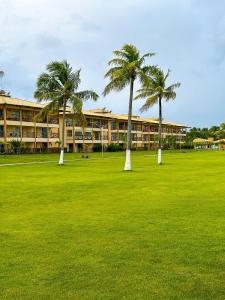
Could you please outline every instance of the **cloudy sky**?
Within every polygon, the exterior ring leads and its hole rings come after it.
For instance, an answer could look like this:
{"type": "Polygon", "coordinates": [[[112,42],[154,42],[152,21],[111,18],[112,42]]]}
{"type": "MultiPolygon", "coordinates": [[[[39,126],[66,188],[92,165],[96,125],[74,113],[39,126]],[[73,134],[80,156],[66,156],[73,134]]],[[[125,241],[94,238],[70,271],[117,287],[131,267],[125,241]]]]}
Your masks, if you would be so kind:
{"type": "MultiPolygon", "coordinates": [[[[0,0],[0,9],[1,13],[0,24],[0,69],[5,70],[5,77],[0,83],[0,87],[9,90],[14,97],[33,100],[33,93],[37,77],[45,68],[46,64],[53,60],[67,59],[75,69],[81,68],[82,83],[81,88],[91,88],[101,94],[106,83],[104,76],[107,66],[107,62],[112,56],[112,50],[120,48],[124,43],[134,43],[142,53],[150,51],[156,52],[156,56],[148,62],[159,64],[164,70],[171,69],[170,82],[180,81],[182,84],[177,93],[176,101],[164,105],[164,118],[194,126],[210,126],[225,121],[225,2],[221,0],[214,1],[208,0],[70,0],[0,0]]],[[[110,94],[107,98],[100,97],[98,103],[94,104],[90,102],[86,104],[84,108],[101,107],[106,107],[117,113],[126,113],[128,104],[128,89],[122,92],[110,94]]],[[[157,106],[144,115],[157,117],[157,106]]],[[[137,114],[142,102],[137,100],[134,105],[134,113],[137,114]]]]}

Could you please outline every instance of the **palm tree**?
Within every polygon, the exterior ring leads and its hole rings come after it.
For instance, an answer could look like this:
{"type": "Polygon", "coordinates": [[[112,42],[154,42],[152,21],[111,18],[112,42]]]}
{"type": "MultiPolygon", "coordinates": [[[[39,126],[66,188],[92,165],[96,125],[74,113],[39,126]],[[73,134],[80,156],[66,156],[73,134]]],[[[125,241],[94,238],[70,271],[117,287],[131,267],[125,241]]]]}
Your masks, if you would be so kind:
{"type": "Polygon", "coordinates": [[[131,122],[132,116],[132,107],[133,99],[134,83],[137,78],[141,83],[147,68],[144,64],[146,58],[155,55],[152,53],[147,53],[141,56],[137,48],[134,45],[126,44],[119,50],[112,51],[115,57],[108,62],[110,68],[106,74],[105,73],[105,78],[109,78],[110,82],[106,86],[103,93],[104,97],[112,91],[119,91],[123,90],[126,86],[130,86],[129,106],[128,111],[128,126],[127,135],[126,158],[124,170],[128,171],[131,170],[131,162],[130,153],[132,140],[131,139],[131,134],[132,126],[131,122]]]}
{"type": "Polygon", "coordinates": [[[4,71],[0,69],[0,80],[4,75],[4,71]]]}
{"type": "Polygon", "coordinates": [[[146,111],[155,104],[158,103],[159,107],[159,120],[158,135],[159,139],[158,148],[158,164],[162,164],[162,100],[168,101],[176,98],[175,89],[179,87],[181,83],[176,83],[166,87],[166,82],[168,77],[170,73],[170,70],[165,74],[159,67],[155,66],[147,71],[148,75],[145,78],[142,88],[137,91],[137,96],[134,98],[137,99],[143,98],[147,100],[140,110],[142,112],[146,111]]]}
{"type": "Polygon", "coordinates": [[[34,93],[34,97],[39,101],[37,102],[47,101],[48,103],[41,112],[45,114],[52,111],[58,111],[63,110],[62,125],[62,131],[61,150],[59,162],[59,166],[64,164],[64,157],[65,123],[65,118],[67,105],[71,106],[74,113],[76,113],[77,117],[82,119],[84,117],[82,113],[82,108],[83,102],[89,99],[97,100],[98,96],[95,92],[91,90],[77,91],[81,81],[80,76],[80,70],[74,71],[66,60],[60,62],[54,61],[48,64],[46,68],[48,71],[43,73],[38,77],[36,89],[34,93]]]}

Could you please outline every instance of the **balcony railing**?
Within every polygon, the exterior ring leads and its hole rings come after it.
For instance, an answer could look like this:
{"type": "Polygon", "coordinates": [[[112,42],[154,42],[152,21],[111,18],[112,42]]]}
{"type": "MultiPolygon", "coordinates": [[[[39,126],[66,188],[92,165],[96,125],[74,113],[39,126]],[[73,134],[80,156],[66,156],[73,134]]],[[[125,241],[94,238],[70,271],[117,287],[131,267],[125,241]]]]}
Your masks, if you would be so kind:
{"type": "Polygon", "coordinates": [[[20,121],[20,117],[17,116],[7,115],[7,120],[12,121],[20,121]]]}
{"type": "Polygon", "coordinates": [[[83,135],[75,135],[75,140],[83,140],[83,135]]]}
{"type": "Polygon", "coordinates": [[[25,122],[34,122],[34,117],[32,116],[22,116],[22,121],[25,122]]]}
{"type": "Polygon", "coordinates": [[[48,123],[51,124],[58,124],[59,122],[58,118],[48,117],[48,123]]]}
{"type": "Polygon", "coordinates": [[[51,133],[50,136],[50,138],[59,138],[59,134],[57,133],[51,133]]]}
{"type": "Polygon", "coordinates": [[[23,132],[22,137],[25,138],[34,138],[35,137],[35,133],[33,132],[23,132]]]}
{"type": "Polygon", "coordinates": [[[7,132],[7,137],[20,138],[20,133],[12,132],[7,132]]]}
{"type": "Polygon", "coordinates": [[[92,136],[84,136],[84,139],[87,140],[92,140],[92,136]]]}
{"type": "Polygon", "coordinates": [[[47,138],[47,135],[41,133],[37,133],[36,136],[36,138],[47,138]]]}

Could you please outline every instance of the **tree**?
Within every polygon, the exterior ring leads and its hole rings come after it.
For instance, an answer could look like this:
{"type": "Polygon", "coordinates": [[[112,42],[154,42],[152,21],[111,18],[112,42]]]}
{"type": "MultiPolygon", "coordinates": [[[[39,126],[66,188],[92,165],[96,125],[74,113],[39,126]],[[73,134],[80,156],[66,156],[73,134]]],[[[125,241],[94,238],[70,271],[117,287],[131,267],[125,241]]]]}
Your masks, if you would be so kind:
{"type": "MultiPolygon", "coordinates": [[[[10,92],[6,92],[6,91],[0,88],[0,96],[9,97],[11,97],[10,92]]],[[[3,70],[0,70],[0,81],[4,76],[5,74],[3,70]]]]}
{"type": "Polygon", "coordinates": [[[221,123],[220,126],[221,130],[224,131],[225,131],[225,123],[221,123]]]}
{"type": "Polygon", "coordinates": [[[42,73],[37,80],[37,84],[34,96],[39,102],[46,101],[48,102],[42,111],[43,114],[53,111],[53,112],[58,111],[58,112],[62,109],[63,113],[62,120],[62,131],[61,150],[60,154],[59,165],[64,165],[64,157],[65,123],[65,118],[67,105],[71,105],[73,112],[77,117],[83,120],[84,118],[82,111],[83,102],[90,99],[97,100],[98,96],[95,92],[91,90],[77,91],[81,81],[80,76],[80,70],[74,71],[66,60],[60,62],[54,61],[48,64],[46,68],[47,72],[42,73]]]}
{"type": "Polygon", "coordinates": [[[113,50],[114,58],[109,61],[108,64],[111,67],[105,75],[105,78],[109,78],[110,82],[106,86],[103,93],[104,96],[108,95],[112,91],[120,91],[129,85],[130,89],[129,97],[128,120],[127,138],[126,153],[126,158],[124,170],[127,171],[131,170],[131,146],[132,142],[131,137],[132,123],[131,125],[132,115],[132,108],[134,88],[134,83],[137,78],[142,83],[146,70],[148,69],[148,66],[144,65],[146,58],[155,55],[152,53],[147,53],[141,56],[138,49],[134,45],[126,44],[119,50],[113,50]]]}
{"type": "Polygon", "coordinates": [[[176,83],[166,87],[166,82],[170,73],[170,69],[166,74],[158,67],[155,66],[147,71],[148,75],[145,79],[143,83],[142,88],[137,91],[137,95],[134,99],[146,99],[145,103],[140,110],[142,112],[146,111],[155,104],[158,103],[159,109],[159,118],[158,135],[159,139],[158,148],[158,164],[162,164],[162,106],[162,100],[168,101],[176,98],[175,89],[179,87],[181,83],[176,83]]]}

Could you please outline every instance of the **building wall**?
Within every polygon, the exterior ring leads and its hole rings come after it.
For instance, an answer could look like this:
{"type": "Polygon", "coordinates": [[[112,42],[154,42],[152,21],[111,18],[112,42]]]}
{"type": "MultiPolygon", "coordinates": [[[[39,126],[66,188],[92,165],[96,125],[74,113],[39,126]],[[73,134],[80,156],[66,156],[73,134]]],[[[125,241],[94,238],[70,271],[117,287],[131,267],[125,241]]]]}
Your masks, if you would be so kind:
{"type": "MultiPolygon", "coordinates": [[[[36,117],[40,110],[35,107],[31,107],[11,105],[0,105],[0,142],[6,144],[11,141],[16,140],[24,144],[27,150],[39,152],[49,149],[57,152],[62,134],[62,115],[53,114],[42,118],[36,117]]],[[[103,116],[96,116],[86,115],[86,125],[83,129],[73,115],[68,113],[66,116],[65,135],[65,142],[64,146],[69,152],[92,151],[93,145],[102,143],[105,147],[112,143],[118,144],[125,148],[126,144],[127,121],[125,120],[110,118],[103,116]]],[[[133,122],[132,127],[132,147],[138,149],[153,149],[157,147],[158,125],[144,122],[138,120],[133,122]]],[[[179,144],[184,142],[185,133],[184,128],[170,125],[165,125],[163,128],[163,137],[173,136],[179,144]]]]}
{"type": "Polygon", "coordinates": [[[58,115],[50,115],[45,118],[41,119],[40,118],[36,119],[35,117],[39,113],[40,109],[16,106],[0,105],[0,142],[6,144],[12,141],[18,141],[24,144],[27,149],[33,151],[36,149],[40,151],[45,149],[58,147],[59,136],[59,132],[58,115]]]}

